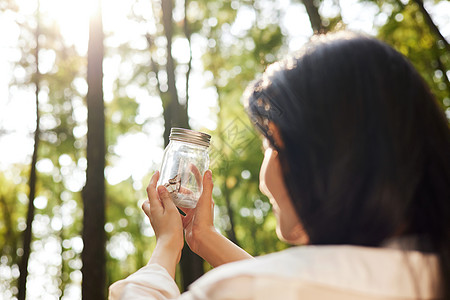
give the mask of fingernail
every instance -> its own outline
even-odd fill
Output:
[[[211,170],[207,170],[206,173],[207,171],[206,177],[207,175],[207,179],[212,179],[212,174]]]

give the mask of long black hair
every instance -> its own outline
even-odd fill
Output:
[[[279,153],[284,179],[297,213],[309,237],[311,244],[347,244],[378,247],[391,237],[415,234],[422,251],[431,250],[439,256],[444,299],[450,299],[450,192],[450,132],[447,120],[424,81],[408,60],[388,45],[376,39],[351,33],[345,32],[315,37],[301,52],[269,67],[260,79],[250,85],[245,94],[248,113],[256,126]],[[277,145],[268,123],[273,123],[278,129],[284,145]]]

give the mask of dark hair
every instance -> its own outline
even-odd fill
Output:
[[[391,237],[413,234],[419,236],[420,251],[430,247],[439,256],[444,298],[450,300],[450,192],[450,132],[447,121],[426,84],[408,60],[388,45],[376,39],[347,32],[317,36],[298,54],[269,66],[262,78],[251,85],[246,92],[247,110],[253,122],[279,153],[284,179],[297,213],[309,237],[311,244],[348,244],[377,247]],[[271,121],[278,128],[284,146],[277,145],[268,126]]]

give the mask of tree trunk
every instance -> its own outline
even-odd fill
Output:
[[[170,132],[172,126],[187,128],[189,128],[187,109],[187,101],[184,107],[179,102],[175,81],[175,66],[172,54],[172,47],[173,25],[172,15],[173,5],[172,0],[162,0],[162,14],[164,31],[167,42],[167,46],[166,50],[167,54],[167,62],[166,66],[168,90],[169,96],[165,99],[169,103],[163,103],[164,109],[163,115],[165,123],[164,140],[166,145],[168,144]],[[187,287],[198,278],[204,274],[203,261],[199,256],[192,252],[186,244],[184,245],[180,262],[180,266],[182,277],[182,284],[185,291]]]
[[[326,28],[323,26],[321,18],[318,7],[315,5],[313,0],[302,0],[303,3],[305,7],[314,33],[322,33],[326,32]]]
[[[82,270],[83,277],[82,286],[82,298],[87,300],[92,299],[98,300],[105,299],[106,291],[105,282],[106,278],[105,257],[105,242],[106,238],[104,229],[105,217],[105,183],[104,179],[105,157],[105,122],[102,84],[103,74],[102,70],[103,52],[103,33],[100,0],[96,0],[98,6],[96,12],[92,16],[90,20],[87,79],[88,86],[87,101],[88,114],[87,151],[87,163],[86,184],[83,190],[83,197],[84,211],[82,236],[84,245],[82,256],[83,265]]]
[[[168,137],[172,126],[176,126],[180,127],[189,128],[187,112],[179,102],[177,90],[175,82],[175,66],[173,57],[171,52],[172,50],[173,23],[172,16],[173,5],[172,0],[162,0],[162,10],[164,31],[167,42],[167,46],[166,50],[167,56],[166,70],[167,76],[167,81],[169,97],[168,102],[164,107],[165,130],[164,135],[167,139],[165,137],[165,142],[168,142]]]
[[[36,193],[36,183],[37,179],[36,168],[39,144],[40,125],[39,100],[38,96],[40,89],[39,53],[40,18],[40,3],[38,0],[36,15],[37,22],[35,34],[35,40],[36,44],[35,53],[35,74],[34,78],[35,90],[36,120],[36,127],[34,135],[34,148],[33,150],[31,166],[29,178],[29,187],[28,208],[26,224],[26,228],[23,235],[23,254],[19,266],[19,271],[20,273],[18,283],[18,300],[24,300],[26,297],[26,285],[28,272],[27,268],[31,251],[32,231],[32,224],[34,219],[35,211],[34,201]]]

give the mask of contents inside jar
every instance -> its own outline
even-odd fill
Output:
[[[183,180],[183,182],[189,181],[189,174],[184,174],[188,176],[182,176],[178,173],[176,176],[168,180],[168,182],[164,184],[170,194],[172,200],[176,206],[186,208],[195,208],[199,195],[186,188],[182,186],[182,177],[188,180]]]

